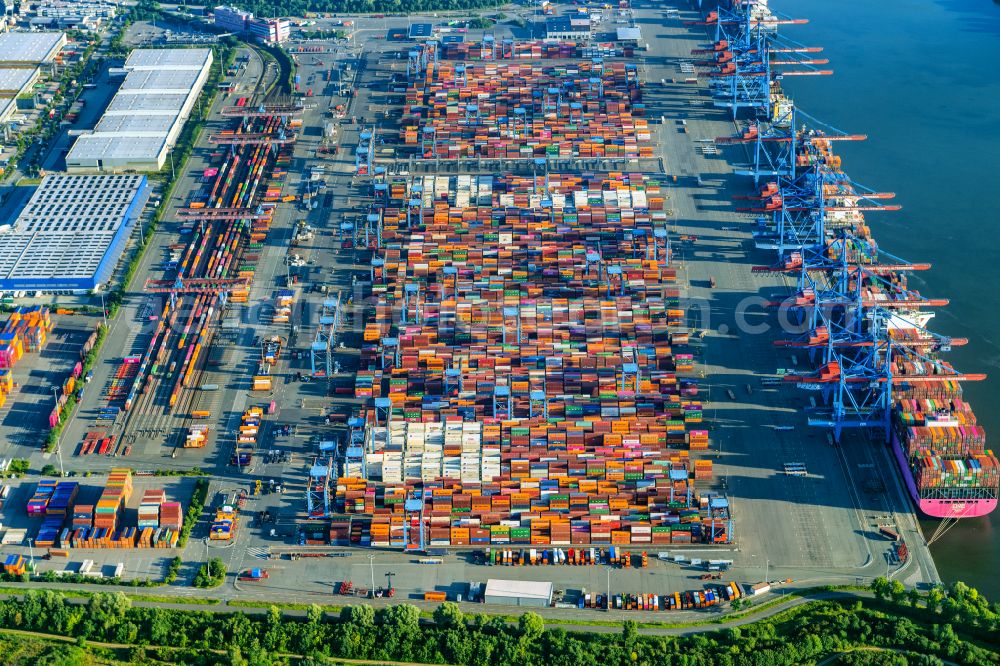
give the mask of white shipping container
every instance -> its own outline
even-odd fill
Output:
[[[19,545],[23,542],[26,535],[26,530],[22,529],[8,529],[0,540],[0,544],[5,545]]]

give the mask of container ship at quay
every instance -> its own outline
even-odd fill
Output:
[[[783,378],[815,394],[809,424],[831,428],[830,442],[838,445],[844,428],[859,428],[878,433],[890,444],[909,493],[919,510],[928,517],[948,519],[981,517],[995,510],[1000,494],[1000,463],[987,446],[985,432],[963,395],[962,382],[986,379],[984,374],[962,374],[939,356],[965,341],[930,332],[926,327],[934,315],[932,308],[948,304],[944,299],[927,298],[908,286],[908,274],[931,266],[907,261],[881,250],[865,220],[865,212],[899,210],[883,202],[895,195],[871,191],[852,181],[841,168],[841,159],[833,151],[834,142],[865,139],[824,126],[798,109],[779,83],[785,76],[831,74],[814,66],[828,62],[814,57],[821,49],[803,46],[779,36],[778,26],[805,22],[777,15],[764,0],[722,2],[701,22],[714,37],[714,43],[693,53],[710,77],[714,105],[732,109],[740,127],[735,135],[716,140],[721,145],[742,144],[751,163],[736,173],[754,177],[755,189],[736,209],[755,215],[754,239],[757,249],[777,252],[775,264],[754,267],[755,272],[783,274],[795,283],[793,296],[771,305],[786,309],[804,332],[774,344],[804,351],[814,363],[814,370]]]

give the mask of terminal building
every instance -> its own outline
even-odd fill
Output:
[[[217,28],[231,32],[240,33],[246,32],[249,23],[253,18],[253,14],[239,9],[225,6],[219,6],[214,8],[214,24]]]
[[[35,16],[30,19],[30,24],[33,28],[48,27],[87,30],[96,30],[116,17],[119,9],[119,4],[116,0],[112,1],[102,0],[42,0],[33,4],[33,11]]]
[[[546,18],[545,28],[546,40],[552,40],[580,41],[590,39],[591,35],[591,27],[589,18],[581,17],[560,16]]]
[[[48,175],[43,180],[13,223],[0,228],[0,291],[40,291],[48,293],[85,292],[101,287],[110,279],[133,228],[149,198],[150,190],[146,177],[142,175],[96,176]]]
[[[157,171],[163,167],[181,132],[209,75],[212,59],[211,49],[138,49],[130,54],[124,66],[127,76],[94,130],[79,136],[66,157],[67,171],[73,173],[107,172],[111,173]]]
[[[291,34],[291,23],[287,19],[271,18],[255,18],[253,14],[236,8],[224,6],[218,6],[213,9],[214,23],[215,27],[229,32],[246,34],[260,42],[267,44],[279,44],[289,39]]]

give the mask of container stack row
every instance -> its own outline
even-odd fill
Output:
[[[963,457],[946,457],[930,454],[922,456],[918,455],[913,457],[914,477],[919,490],[950,488],[972,489],[977,488],[996,488],[1000,483],[1000,464],[991,452]]]
[[[467,65],[441,61],[428,63],[425,78],[412,81],[406,92],[400,141],[424,158],[499,158],[503,159],[560,158],[636,158],[653,156],[648,125],[645,119],[636,66],[625,62],[579,62],[568,65],[489,63]]]
[[[3,569],[5,574],[14,575],[20,575],[26,573],[26,561],[23,556],[11,554],[5,557]]]
[[[42,306],[22,306],[12,312],[0,332],[0,367],[12,367],[24,352],[38,352],[42,350],[47,342],[48,334],[52,328],[49,308]]]
[[[160,489],[149,489],[144,492],[138,510],[138,519],[137,526],[140,528],[159,527],[159,520],[160,506],[166,499],[164,490]]]
[[[695,497],[687,484],[674,481],[651,490],[648,501],[641,503],[628,494],[602,495],[585,492],[562,492],[558,489],[547,489],[554,493],[542,499],[536,494],[521,492],[504,495],[476,495],[482,489],[465,487],[431,490],[424,494],[424,518],[427,542],[429,546],[524,545],[574,545],[607,544],[636,546],[699,543],[726,543],[731,539],[728,502],[722,497],[707,492]],[[406,487],[381,488],[356,479],[339,479],[338,484],[345,496],[360,496],[346,507],[358,513],[330,519],[328,535],[318,526],[309,532],[316,544],[328,536],[330,544],[382,547],[407,547],[414,543],[421,519],[405,511],[403,498],[409,494]],[[456,494],[439,495],[443,491]]]
[[[250,465],[255,451],[260,429],[262,424],[263,409],[259,407],[250,407],[243,413],[236,437],[236,443],[231,463],[236,466],[243,467]]]
[[[369,220],[378,221],[378,242],[371,265],[372,299],[365,315],[361,363],[355,386],[364,432],[366,477],[344,474],[336,479],[335,511],[326,535],[331,542],[375,547],[462,546],[477,544],[616,544],[726,543],[733,537],[728,500],[710,489],[712,462],[698,458],[709,445],[676,270],[671,264],[665,190],[655,177],[635,172],[375,176]],[[648,129],[640,116],[641,93],[635,66],[620,62],[462,64],[433,59],[410,80],[405,102],[402,142],[416,146],[417,157],[577,157],[651,155]]]
[[[44,347],[52,327],[49,309],[44,306],[33,306],[29,307],[19,307],[12,312],[0,331],[0,408],[5,403],[14,386],[12,369],[25,353],[40,352]],[[72,387],[64,394],[68,395],[72,391]]]
[[[481,42],[458,42],[441,44],[440,56],[446,59],[461,61],[572,59],[578,58],[591,59],[597,57],[633,57],[635,50],[631,47],[624,47],[611,43],[586,43],[521,40],[502,40],[498,42],[494,41]]]
[[[108,480],[95,507],[94,522],[94,527],[114,530],[117,526],[126,505],[131,496],[133,490],[131,472],[128,468],[116,468],[111,470]]]
[[[279,290],[276,297],[274,318],[272,323],[288,323],[291,317],[292,308],[294,300],[294,291],[285,289]]]
[[[131,471],[122,467],[112,470],[96,504],[78,504],[76,501],[80,487],[77,482],[41,480],[27,505],[28,515],[43,518],[34,542],[40,547],[91,548],[175,547],[181,530],[183,520],[180,502],[167,502],[164,489],[151,489],[144,492],[139,506],[137,527],[121,525],[126,505],[133,491]]]

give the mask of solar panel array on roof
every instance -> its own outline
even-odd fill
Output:
[[[95,128],[95,135],[102,135],[106,136],[117,135],[137,137],[162,137],[168,132],[174,122],[173,117],[168,115],[140,116],[130,115],[112,115],[102,117]]]
[[[192,79],[191,70],[137,70],[130,72],[118,92],[182,92],[186,94],[191,87]]]
[[[178,115],[186,100],[187,95],[155,94],[129,95],[117,94],[107,108],[105,115],[145,113],[152,115]]]
[[[47,175],[15,220],[10,230],[0,234],[0,289],[84,290],[93,288],[110,277],[134,223],[149,196],[148,180],[142,175],[100,176]]]

